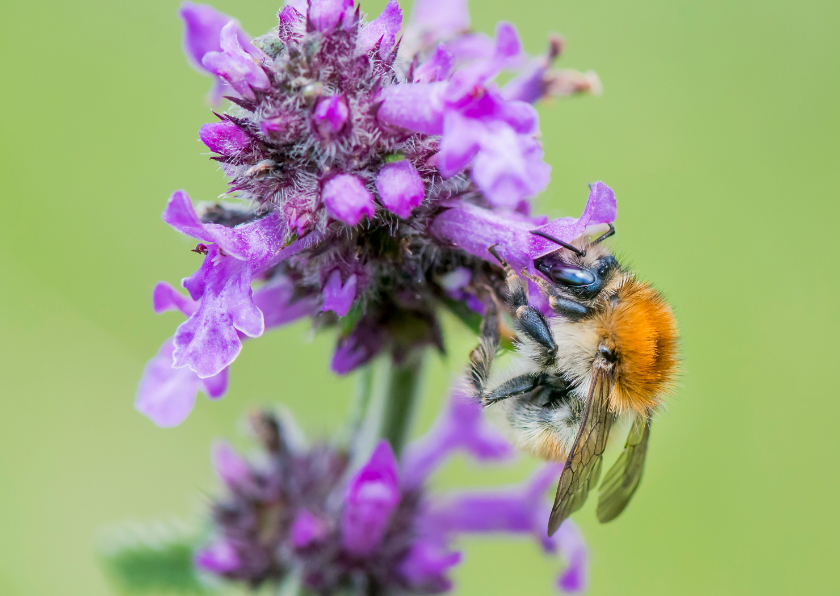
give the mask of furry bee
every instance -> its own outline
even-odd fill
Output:
[[[602,242],[616,231],[611,224],[608,232],[593,240],[585,235],[569,244],[540,232],[532,232],[558,244],[558,249],[534,261],[539,277],[522,270],[521,275],[535,283],[549,303],[552,313],[549,319],[529,303],[523,280],[501,259],[493,247],[489,249],[505,270],[507,290],[504,300],[518,332],[513,367],[503,377],[491,369],[500,341],[498,309],[491,300],[482,323],[480,344],[471,354],[470,378],[474,393],[484,406],[501,410],[518,447],[542,459],[565,462],[548,525],[548,535],[552,535],[566,518],[581,507],[599,479],[603,454],[612,424],[620,417],[633,418],[624,451],[606,475],[599,489],[597,516],[602,523],[612,520],[622,512],[640,483],[653,415],[672,385],[677,371],[677,327],[670,308],[658,292],[623,268]]]

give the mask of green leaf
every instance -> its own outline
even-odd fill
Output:
[[[124,594],[189,594],[206,595],[218,593],[214,588],[201,580],[197,574],[193,562],[193,553],[199,542],[197,536],[175,525],[158,523],[140,526],[125,527],[113,530],[102,548],[103,563],[107,573],[117,588]]]

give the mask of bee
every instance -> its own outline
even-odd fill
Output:
[[[537,231],[531,232],[558,244],[558,249],[533,261],[539,276],[523,270],[520,277],[505,263],[493,246],[489,249],[505,270],[507,290],[503,298],[518,331],[513,366],[502,376],[491,370],[500,342],[498,306],[494,300],[489,302],[482,325],[480,343],[471,355],[470,380],[475,397],[485,406],[500,410],[519,448],[543,459],[564,463],[548,525],[549,537],[567,517],[581,508],[600,476],[603,454],[612,425],[621,417],[633,419],[625,448],[600,485],[597,517],[602,523],[611,521],[624,510],[640,483],[649,440],[652,417],[673,384],[677,370],[677,327],[671,309],[659,293],[621,266],[602,242],[616,232],[611,224],[608,231],[594,240],[585,235],[569,243]],[[551,312],[549,318],[529,303],[523,277],[535,283],[548,302]]]

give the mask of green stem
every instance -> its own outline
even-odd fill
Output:
[[[380,436],[389,441],[396,456],[399,457],[408,438],[416,402],[420,393],[420,382],[423,365],[424,355],[424,350],[418,350],[410,353],[402,363],[392,365],[388,382],[386,397],[383,409]]]
[[[374,386],[374,364],[368,364],[359,372],[356,381],[356,389],[344,428],[339,443],[352,444],[363,430],[367,414],[371,406],[373,400]]]

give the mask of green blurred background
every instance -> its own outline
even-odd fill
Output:
[[[560,31],[569,42],[560,66],[598,70],[606,89],[602,97],[560,101],[540,108],[547,161],[553,165],[553,179],[538,208],[552,215],[580,213],[589,181],[603,179],[615,189],[620,205],[615,247],[670,297],[680,322],[684,373],[677,393],[656,425],[643,486],[625,515],[605,527],[595,522],[593,502],[575,517],[592,548],[591,594],[840,594],[836,569],[840,526],[837,424],[838,289],[837,243],[840,107],[840,3],[829,0],[653,0],[646,2],[542,0],[472,1],[473,24],[489,33],[500,18],[516,22],[530,52],[541,52],[548,31]],[[196,137],[201,124],[212,119],[204,100],[210,81],[191,70],[182,55],[176,0],[41,2],[3,3],[0,141],[3,227],[0,246],[0,590],[4,596],[103,595],[113,592],[98,566],[94,547],[99,530],[124,519],[195,518],[215,485],[207,456],[211,438],[226,435],[245,447],[237,424],[247,407],[278,399],[288,405],[311,436],[326,435],[340,425],[354,382],[328,374],[332,336],[311,337],[304,322],[249,344],[232,369],[232,390],[219,404],[200,398],[193,414],[179,429],[158,429],[131,408],[141,367],[181,320],[177,314],[152,315],[149,292],[159,278],[175,283],[198,267],[189,243],[160,222],[160,213],[171,190],[185,187],[195,200],[213,200],[225,186]],[[466,562],[455,573],[459,594],[550,594],[559,563],[543,556],[530,540],[483,539],[466,541]],[[451,323],[450,356],[432,359],[417,432],[432,420],[451,377],[462,367],[474,338]],[[437,488],[510,482],[525,478],[533,462],[522,460],[511,468],[482,470],[456,460],[434,479]],[[237,17],[252,35],[273,27],[277,0],[217,1],[214,6]],[[385,1],[372,0],[363,7],[376,15]]]

